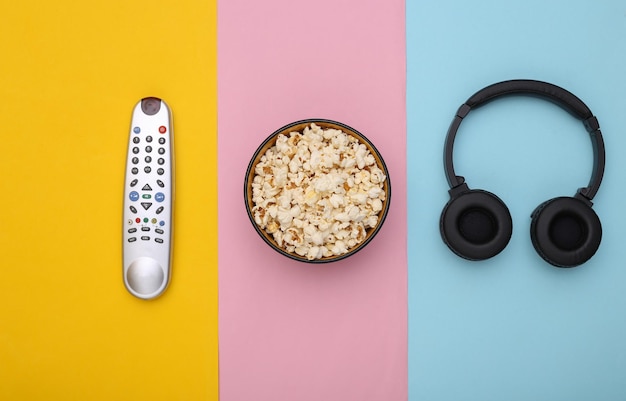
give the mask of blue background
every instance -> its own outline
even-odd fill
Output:
[[[624,118],[626,114],[626,1],[551,1],[543,0],[501,1],[407,1],[407,63],[409,266],[409,399],[414,400],[597,400],[626,400],[626,212],[623,208],[626,184],[626,136]],[[588,185],[592,164],[591,143],[582,123],[551,102],[522,96],[500,99],[470,113],[461,126],[455,146],[456,173],[465,176],[471,188],[481,188],[497,194],[509,207],[514,223],[512,240],[501,254],[484,262],[468,262],[454,255],[442,242],[438,227],[441,210],[449,198],[442,160],[445,135],[456,109],[475,92],[492,83],[517,78],[544,80],[560,86],[580,97],[598,117],[607,148],[605,178],[593,204],[603,224],[603,238],[599,251],[587,264],[571,269],[557,269],[544,262],[535,252],[529,236],[530,214],[539,203],[557,196],[573,196],[577,188]]]

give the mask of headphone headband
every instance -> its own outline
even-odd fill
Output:
[[[553,84],[534,80],[509,80],[490,85],[472,95],[458,110],[449,128],[444,148],[444,169],[450,188],[453,189],[464,184],[465,178],[455,174],[453,163],[453,149],[455,137],[463,119],[470,111],[498,98],[508,95],[527,95],[536,96],[555,103],[583,122],[585,127],[591,138],[593,149],[594,161],[592,173],[588,186],[579,189],[578,193],[588,200],[592,200],[599,188],[603,177],[605,164],[605,151],[604,144],[598,121],[591,111],[580,99],[570,92]]]

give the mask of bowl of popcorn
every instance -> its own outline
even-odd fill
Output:
[[[352,255],[367,245],[379,231],[389,211],[391,189],[387,168],[379,152],[366,137],[351,127],[335,121],[320,119],[308,119],[289,124],[272,133],[256,150],[246,171],[244,187],[245,206],[252,225],[263,240],[275,250],[291,259],[311,263],[323,263],[337,261]]]

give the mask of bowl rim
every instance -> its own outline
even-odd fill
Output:
[[[313,264],[321,264],[330,263],[345,259],[353,255],[365,247],[379,232],[389,212],[391,201],[391,181],[389,175],[389,171],[381,154],[372,142],[364,135],[359,131],[343,123],[334,120],[319,118],[308,118],[292,122],[283,126],[272,133],[257,147],[247,167],[245,175],[243,192],[244,198],[244,202],[247,214],[256,232],[272,249],[285,256],[296,261]],[[374,152],[377,159],[377,164],[380,163],[378,167],[382,169],[385,175],[386,188],[386,198],[383,204],[383,208],[379,215],[379,219],[377,224],[361,243],[358,244],[344,254],[331,257],[310,260],[305,257],[289,252],[273,243],[268,237],[270,235],[258,226],[254,218],[248,199],[248,189],[251,184],[251,173],[253,172],[261,153],[268,143],[274,140],[280,133],[284,133],[293,127],[305,124],[308,126],[313,123],[317,123],[331,125],[341,128],[344,132],[350,135],[355,134],[358,140],[364,142],[370,151]]]

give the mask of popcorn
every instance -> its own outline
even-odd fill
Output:
[[[338,129],[323,129],[314,123],[304,128],[303,132],[292,132],[278,135],[274,146],[267,150],[254,168],[255,175],[252,184],[253,218],[259,227],[272,235],[278,246],[287,251],[312,260],[345,254],[365,240],[367,230],[376,226],[387,197],[383,188],[386,177],[367,147],[356,138]]]

